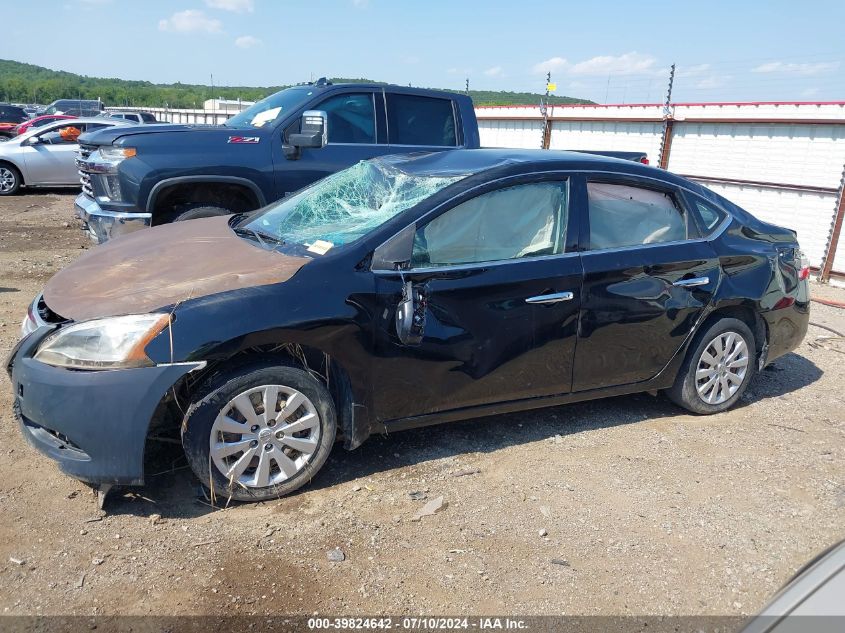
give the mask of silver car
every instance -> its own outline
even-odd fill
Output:
[[[0,143],[0,196],[14,194],[22,187],[53,186],[68,186],[79,185],[79,177],[75,161],[79,146],[77,138],[80,134],[115,125],[127,125],[125,121],[100,118],[80,118],[62,120],[32,129],[21,135]]]

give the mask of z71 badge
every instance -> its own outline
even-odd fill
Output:
[[[255,144],[260,142],[260,137],[256,136],[229,136],[228,139],[228,143],[235,144]]]

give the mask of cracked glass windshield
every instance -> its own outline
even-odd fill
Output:
[[[269,96],[224,122],[224,126],[241,129],[270,126],[297,108],[314,94],[312,86],[304,86],[287,89]]]
[[[465,177],[461,175],[445,177],[408,174],[377,159],[359,163],[347,169],[332,175],[271,207],[237,227],[238,232],[256,233],[269,241],[303,245],[312,253],[323,254],[332,248],[349,243],[365,235],[401,212],[409,208],[450,184]]]

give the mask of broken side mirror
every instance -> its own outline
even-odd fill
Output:
[[[302,148],[309,148],[318,149],[324,147],[327,143],[328,127],[326,111],[309,110],[302,113],[300,131],[289,135],[287,142],[283,147],[286,158],[293,160],[298,159]]]
[[[406,281],[402,290],[402,297],[397,307],[395,318],[397,336],[403,345],[418,345],[422,340],[425,326],[426,296],[423,288],[415,286],[411,281]]]

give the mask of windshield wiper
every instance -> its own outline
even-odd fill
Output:
[[[236,227],[232,230],[238,235],[244,236],[245,235],[253,236],[263,247],[267,247],[268,243],[279,245],[283,245],[285,244],[284,240],[272,235],[262,232],[257,231],[249,227],[246,226],[242,227]]]

